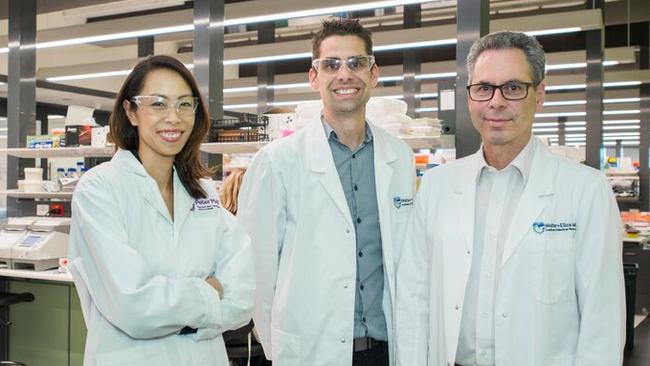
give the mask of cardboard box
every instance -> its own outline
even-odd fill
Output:
[[[90,125],[72,125],[68,126],[65,126],[65,146],[68,147],[89,146],[91,143],[92,129]]]

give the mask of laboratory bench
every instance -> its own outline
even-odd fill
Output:
[[[13,293],[23,293],[28,292],[34,294],[34,301],[11,305],[8,310],[8,318],[12,325],[8,326],[8,360],[21,362],[29,366],[82,366],[86,334],[86,329],[78,296],[71,275],[53,270],[45,271],[19,270],[0,268],[0,289]]]

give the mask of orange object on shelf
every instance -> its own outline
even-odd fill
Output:
[[[428,164],[429,160],[429,158],[428,154],[416,154],[415,157],[415,163],[418,164]]]
[[[650,212],[643,212],[636,210],[632,211],[629,211],[621,212],[621,218],[623,222],[645,222],[650,223]]]

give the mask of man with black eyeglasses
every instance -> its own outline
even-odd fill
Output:
[[[394,366],[392,309],[395,297],[395,257],[401,250],[407,221],[413,205],[415,170],[412,152],[407,144],[366,120],[366,105],[379,77],[379,69],[372,54],[371,34],[355,20],[333,20],[324,22],[313,43],[313,58],[309,72],[310,85],[320,93],[323,105],[322,113],[301,130],[288,137],[272,142],[257,154],[245,176],[239,199],[238,217],[251,235],[256,267],[257,286],[254,319],[267,358],[271,358],[274,366]]]
[[[555,155],[531,133],[536,112],[542,109],[545,97],[545,57],[542,47],[534,38],[522,33],[505,31],[489,34],[475,42],[467,58],[469,76],[468,103],[471,119],[482,138],[482,147],[473,155],[433,169],[423,178],[402,254],[398,261],[396,318],[397,359],[400,366],[424,365],[501,366],[521,365],[560,366],[587,365],[621,365],[624,340],[625,301],[621,257],[621,223],[618,209],[608,182],[601,172]]]

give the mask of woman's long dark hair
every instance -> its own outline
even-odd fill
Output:
[[[110,117],[110,134],[117,147],[137,153],[139,145],[139,137],[137,128],[130,123],[123,105],[124,100],[129,101],[141,92],[147,75],[152,71],[160,69],[165,69],[173,71],[180,75],[190,87],[194,96],[199,98],[199,102],[195,117],[195,122],[189,138],[183,148],[175,157],[174,164],[178,175],[187,192],[194,198],[206,198],[207,194],[200,184],[200,179],[211,175],[211,170],[204,166],[200,159],[200,146],[209,129],[209,115],[195,79],[187,68],[179,61],[173,57],[161,55],[155,55],[144,59],[135,66],[124,82],[116,98],[112,113]],[[127,103],[133,109],[138,108],[135,103]]]

